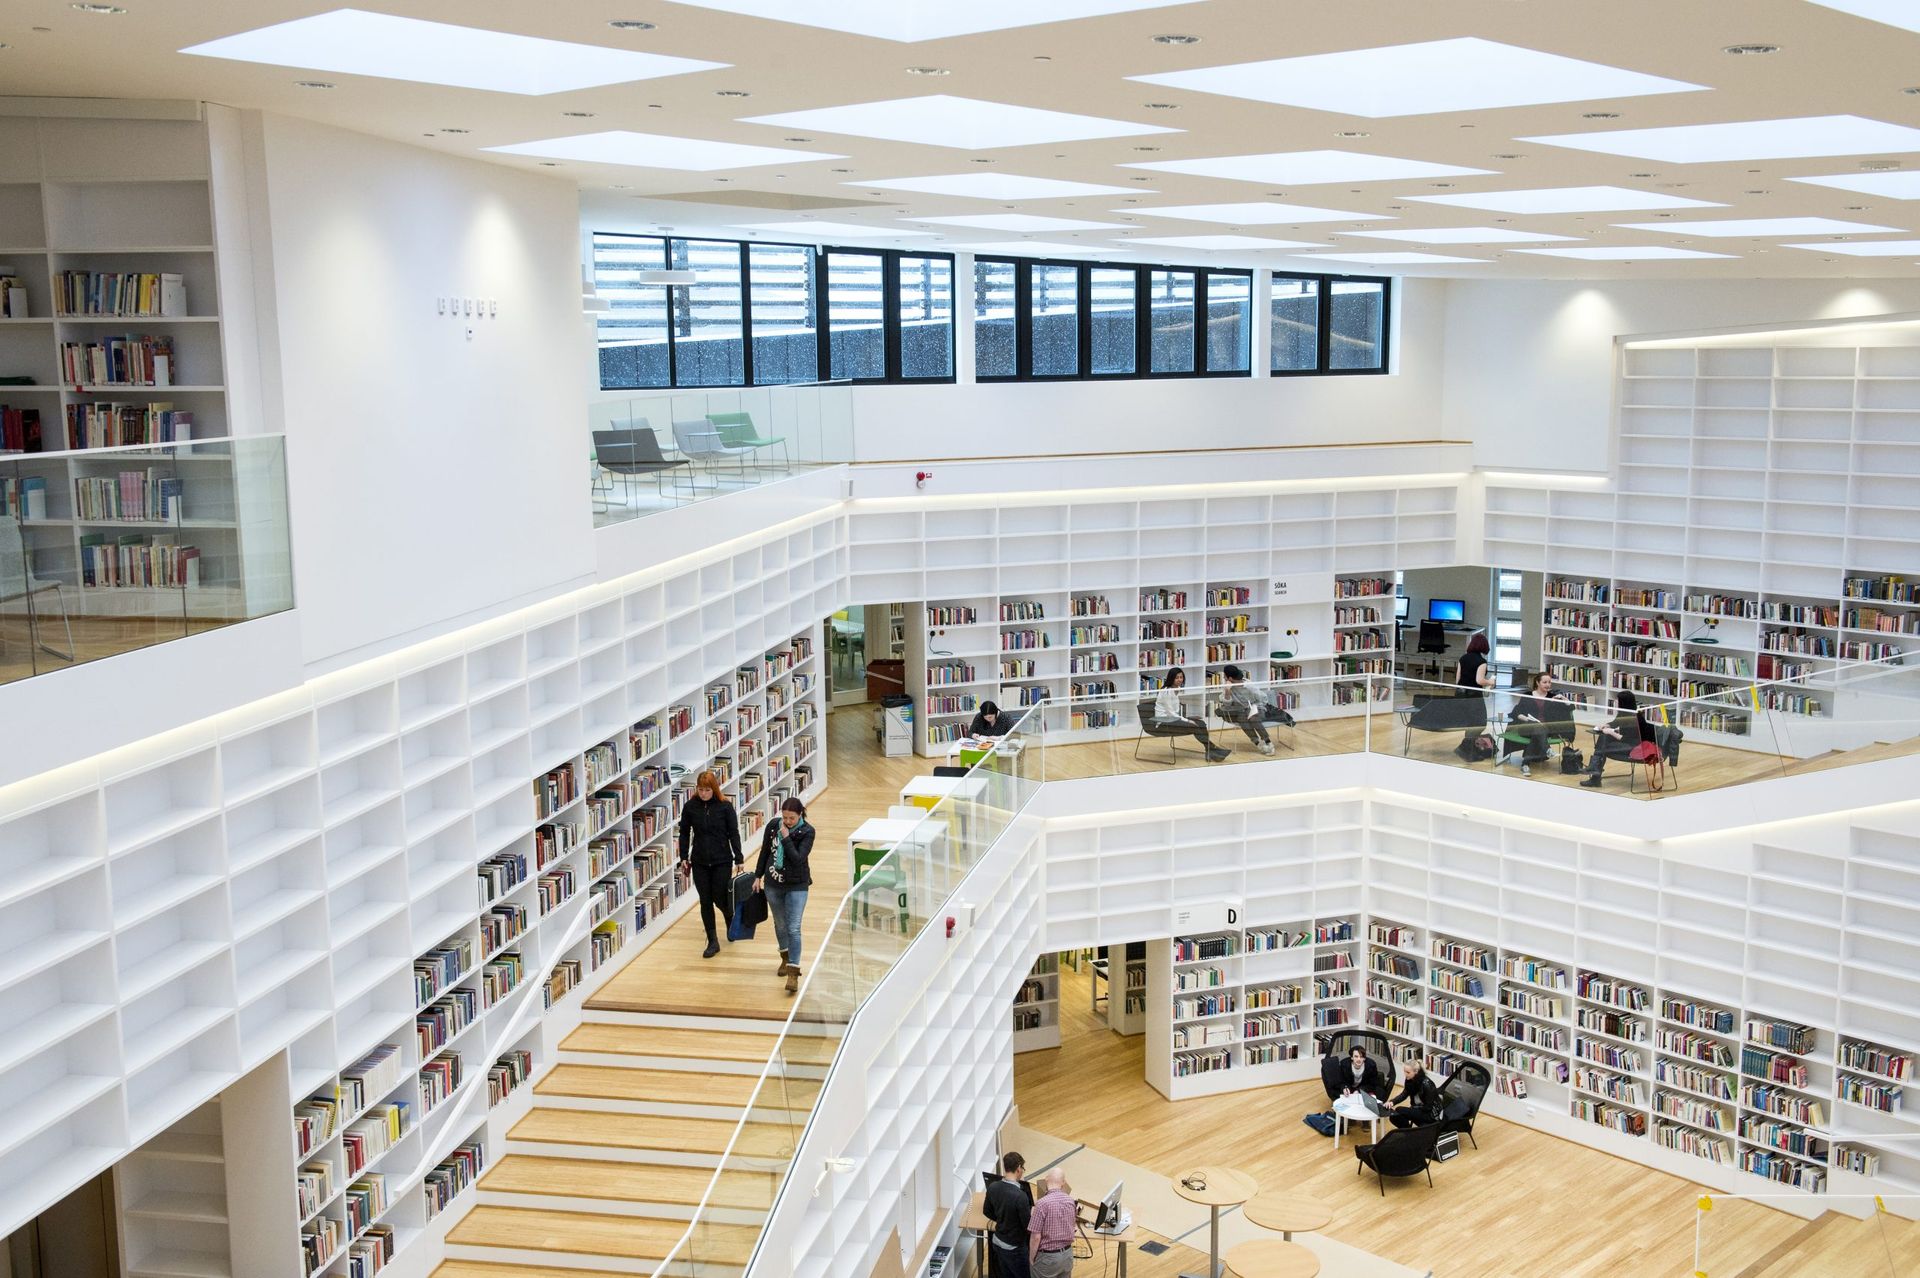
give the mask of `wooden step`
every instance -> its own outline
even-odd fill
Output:
[[[484,1173],[478,1185],[483,1192],[697,1207],[712,1184],[711,1206],[761,1212],[770,1208],[778,1180],[769,1172],[729,1170],[715,1183],[712,1169],[591,1159],[509,1154]]]
[[[689,1227],[684,1220],[480,1205],[473,1208],[448,1234],[449,1245],[639,1260],[663,1260]],[[701,1258],[720,1265],[745,1266],[760,1232],[754,1227],[703,1224],[699,1232]],[[526,1274],[528,1270],[516,1264],[515,1273]]]
[[[560,1044],[560,1051],[586,1053],[765,1064],[779,1040],[776,1034],[590,1023],[581,1024]],[[791,1064],[830,1065],[839,1039],[821,1036],[793,1035],[780,1048],[781,1059]]]
[[[741,1135],[734,1149],[737,1156],[753,1158],[789,1158],[797,1131],[774,1123],[750,1123],[741,1128],[735,1121],[535,1107],[508,1132],[509,1141],[585,1147],[598,1147],[718,1156],[726,1151],[728,1142],[738,1127]]]
[[[534,1087],[537,1096],[590,1098],[617,1101],[639,1101],[740,1108],[752,1101],[758,1079],[756,1075],[557,1064]],[[789,1080],[784,1086],[772,1079],[757,1103],[761,1109],[810,1110],[819,1093],[818,1081]]]

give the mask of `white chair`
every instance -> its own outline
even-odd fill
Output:
[[[730,461],[737,467],[739,482],[744,487],[747,482],[746,459],[756,452],[755,448],[747,446],[729,446],[723,442],[719,429],[703,418],[687,420],[673,419],[672,429],[677,449],[691,461],[708,463],[710,475],[719,464]],[[715,473],[713,486],[718,487],[718,477]]]
[[[19,523],[14,518],[0,518],[0,606],[20,601],[26,602],[30,631],[40,649],[55,657],[72,663],[76,659],[69,615],[64,601],[63,584],[57,580],[39,578],[33,572]],[[66,637],[67,649],[64,653],[38,638],[38,620],[34,613],[34,595],[44,595],[51,591],[58,606]]]

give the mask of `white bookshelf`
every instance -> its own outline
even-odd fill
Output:
[[[525,1050],[537,1076],[589,993],[678,906],[667,847],[673,798],[658,769],[728,760],[737,778],[757,771],[766,787],[740,808],[751,823],[808,769],[808,797],[827,783],[816,620],[840,605],[845,523],[831,517],[679,569],[595,587],[339,672],[168,736],[0,790],[1,986],[12,1034],[0,1064],[20,1103],[0,1125],[0,1221],[7,1230],[264,1066],[280,1071],[275,1100],[253,1104],[248,1147],[270,1138],[286,1152],[252,1178],[270,1178],[270,1196],[246,1214],[272,1267],[250,1268],[236,1251],[234,1272],[298,1272],[291,1105],[335,1087],[342,1071],[386,1043],[400,1046],[402,1075],[377,1098],[415,1101],[405,1138],[376,1165],[402,1254],[437,1228],[424,1212],[420,1183],[455,1147],[479,1137],[491,1158],[502,1130],[486,1105],[487,1070],[509,1052]],[[752,684],[680,742],[653,741],[644,726],[718,681],[734,690],[744,668]],[[413,1022],[430,1005],[465,992],[483,1000],[471,1023],[423,1052]],[[421,998],[412,967],[424,954],[450,944],[471,949],[458,977]],[[458,1059],[461,1090],[421,1113],[417,1080],[424,1065]],[[558,769],[580,782],[574,794],[545,815],[536,807],[535,780]],[[519,983],[485,1002],[489,962],[519,955]],[[523,930],[484,941],[497,910],[525,911]],[[489,895],[477,876],[505,861],[525,869]],[[726,718],[731,741],[715,753],[688,744]],[[321,1216],[337,1217],[348,1177],[342,1160]],[[535,848],[562,825],[573,833],[542,867]],[[564,876],[573,888],[540,907],[541,877]],[[311,1156],[336,1158],[338,1131]],[[345,1272],[344,1251],[322,1273]]]
[[[1060,1047],[1060,974],[1058,953],[1040,955],[1015,994],[1012,1018],[1013,1032],[1013,1051],[1017,1053]]]
[[[1107,1017],[1109,1029],[1123,1036],[1138,1036],[1145,1032],[1147,1019],[1146,1006],[1148,996],[1147,963],[1144,945],[1131,944],[1110,947]],[[1138,958],[1131,955],[1135,948],[1141,949]]]

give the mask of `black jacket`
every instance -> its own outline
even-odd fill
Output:
[[[1033,1205],[1030,1193],[1024,1187],[1001,1178],[986,1189],[982,1211],[986,1218],[994,1223],[994,1232],[998,1237],[1018,1250],[1024,1255],[1028,1247],[1030,1218]]]
[[[1396,1105],[1406,1104],[1413,1110],[1422,1122],[1436,1121],[1440,1113],[1438,1089],[1429,1072],[1423,1070],[1419,1076],[1404,1080],[1402,1090],[1392,1103]]]
[[[763,878],[768,884],[790,890],[805,889],[811,886],[810,857],[815,831],[804,819],[788,834],[782,874],[776,878],[771,873],[776,832],[784,828],[782,821],[777,817],[766,827],[755,871],[756,877]]]
[[[983,714],[976,712],[969,724],[966,735],[974,737],[994,737],[1003,736],[1010,732],[1016,718],[1005,709],[1001,709],[996,716],[995,722],[989,726]]]
[[[680,859],[689,859],[689,844],[691,840],[691,861],[701,865],[724,865],[743,862],[738,818],[732,803],[718,796],[710,800],[702,800],[696,794],[685,801],[680,821],[678,848]]]

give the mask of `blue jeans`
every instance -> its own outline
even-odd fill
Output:
[[[801,958],[801,920],[808,896],[808,889],[787,889],[768,881],[764,888],[779,948],[786,952],[789,961],[798,966]]]

